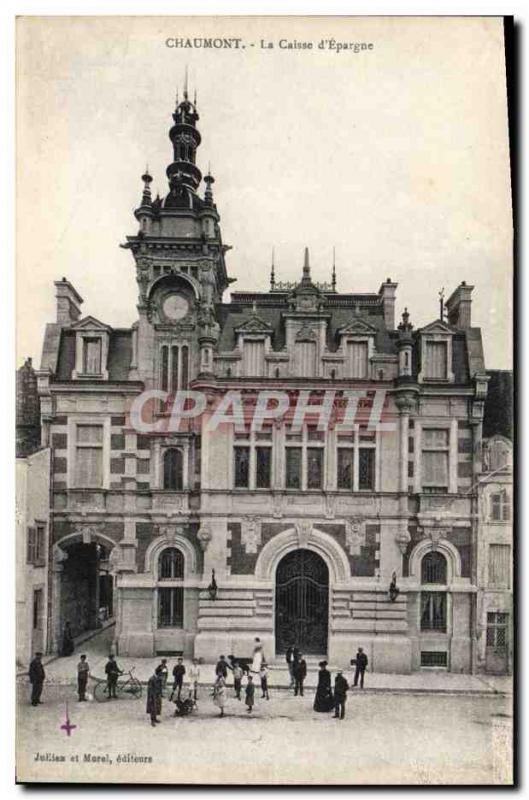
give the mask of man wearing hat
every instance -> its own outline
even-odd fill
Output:
[[[29,670],[29,679],[32,685],[31,700],[31,705],[36,706],[41,703],[40,697],[42,692],[43,684],[45,677],[45,671],[41,660],[42,656],[42,652],[36,652],[34,657],[30,663]]]
[[[334,702],[335,712],[334,717],[337,718],[344,719],[345,713],[346,693],[349,688],[349,685],[341,670],[338,670],[336,675],[334,689]]]

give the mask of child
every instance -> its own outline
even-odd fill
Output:
[[[234,662],[233,668],[234,688],[236,698],[240,701],[241,699],[241,686],[243,674],[243,671],[238,662]]]
[[[269,695],[267,679],[268,677],[268,670],[265,662],[261,665],[260,674],[260,678],[262,694],[262,699],[267,698],[265,699],[269,700]]]
[[[245,692],[246,696],[245,700],[247,707],[247,712],[251,714],[253,707],[254,703],[254,699],[255,687],[253,683],[252,675],[249,675],[247,679],[247,683]]]

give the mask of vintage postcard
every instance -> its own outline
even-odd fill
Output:
[[[17,495],[16,535],[17,778],[18,782],[308,785],[507,785],[512,783],[513,643],[512,217],[508,101],[508,21],[500,17],[22,17],[17,20]]]

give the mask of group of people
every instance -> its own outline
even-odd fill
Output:
[[[215,668],[215,678],[211,694],[215,706],[219,709],[222,718],[227,699],[227,685],[228,671],[232,672],[235,698],[241,702],[243,689],[247,712],[251,715],[255,702],[256,684],[261,686],[261,699],[270,700],[268,680],[269,673],[261,641],[256,637],[252,659],[237,659],[233,656],[220,656]],[[201,674],[199,661],[195,658],[187,669],[182,657],[178,657],[172,671],[172,688],[168,699],[175,704],[174,716],[181,716],[191,713],[196,707]],[[327,661],[320,661],[319,666],[318,682],[313,709],[318,712],[328,712],[334,709],[335,718],[344,719],[347,691],[351,688],[341,670],[337,670],[333,688]],[[166,658],[162,658],[147,683],[147,702],[146,709],[153,727],[158,723],[169,680],[169,667]],[[300,650],[292,643],[285,655],[290,677],[290,686],[296,696],[304,696],[304,684],[307,674],[307,664]],[[37,652],[29,666],[29,678],[32,686],[31,701],[32,706],[39,706],[45,675],[41,652]],[[117,697],[116,692],[118,678],[123,672],[116,662],[114,655],[110,654],[105,667],[109,700]],[[79,702],[87,701],[86,691],[90,670],[86,655],[82,653],[77,668],[77,678]],[[353,687],[364,688],[364,678],[369,659],[360,646],[355,658],[350,663],[355,666]]]

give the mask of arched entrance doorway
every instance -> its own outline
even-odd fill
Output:
[[[66,557],[61,561],[60,614],[60,638],[66,621],[70,623],[71,630],[74,637],[100,626],[101,621],[113,615],[113,578],[110,572],[109,558],[111,549],[107,543],[102,544],[97,541],[84,542],[75,538],[60,545]]]
[[[298,549],[286,554],[279,563],[276,573],[275,618],[276,653],[284,653],[289,646],[294,644],[305,654],[314,654],[321,655],[327,653],[328,627],[329,580],[328,568],[324,560],[316,553],[307,549]]]

